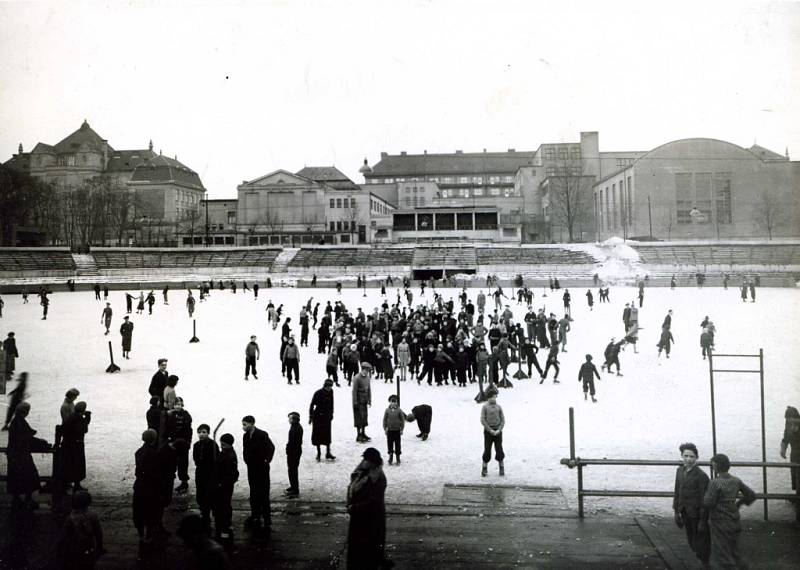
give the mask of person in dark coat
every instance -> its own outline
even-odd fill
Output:
[[[256,427],[254,416],[248,415],[243,417],[242,424],[244,433],[243,440],[243,458],[247,467],[250,492],[250,499],[251,515],[246,519],[247,524],[256,526],[260,524],[260,519],[263,517],[265,527],[268,533],[271,528],[271,511],[269,494],[270,484],[270,464],[274,455],[275,447],[267,432]]]
[[[5,369],[6,377],[9,379],[15,370],[15,361],[19,356],[16,344],[15,336],[15,332],[9,332],[6,339],[3,342],[3,347],[5,358]]]
[[[707,524],[707,514],[703,505],[703,500],[709,481],[709,477],[696,463],[699,456],[696,446],[692,443],[684,443],[679,446],[683,463],[676,471],[673,507],[676,525],[680,528],[685,528],[688,542],[690,547],[702,563],[707,566],[709,561],[710,545]]]
[[[348,531],[347,554],[347,568],[351,570],[375,570],[385,566],[385,535],[386,531],[385,496],[387,481],[382,469],[383,460],[378,450],[374,448],[367,448],[360,463],[351,475],[351,479],[347,492],[347,510],[350,517]]]
[[[597,402],[595,389],[594,378],[600,379],[600,376],[595,366],[592,361],[592,356],[589,354],[585,355],[586,361],[581,366],[578,376],[578,381],[582,382],[584,395],[584,399],[587,400],[587,392],[589,392],[593,403]]]
[[[352,384],[352,401],[354,422],[354,426],[357,430],[357,434],[356,441],[360,443],[371,441],[371,438],[365,433],[365,429],[368,424],[368,409],[371,405],[371,383],[372,365],[368,362],[362,362],[360,372],[354,376]]]
[[[160,476],[157,447],[158,435],[154,430],[147,429],[142,434],[143,445],[135,452],[135,478],[133,489],[132,515],[139,539],[140,554],[145,541],[155,539],[160,529],[160,516],[162,510],[159,503],[159,494]]]
[[[705,360],[707,355],[710,356],[713,349],[713,337],[710,332],[708,327],[704,327],[700,337],[701,352],[704,360]]]
[[[329,460],[336,460],[330,450],[331,440],[331,425],[334,413],[334,395],[332,387],[334,382],[330,379],[326,379],[322,388],[316,391],[313,396],[309,409],[309,422],[312,426],[311,444],[317,448],[316,461],[321,461],[321,445],[326,446],[326,453],[325,458]]]
[[[80,482],[86,478],[85,435],[88,431],[88,426],[91,420],[91,412],[86,410],[86,403],[82,401],[75,404],[75,411],[61,426],[61,480],[67,489],[71,483],[75,491],[82,490]]]
[[[285,491],[286,497],[291,499],[299,497],[299,482],[298,469],[302,453],[303,429],[300,423],[300,414],[297,412],[292,412],[288,414],[288,418],[290,425],[286,447],[288,475],[290,485]]]
[[[99,558],[105,553],[102,528],[98,516],[89,510],[92,500],[91,495],[84,490],[74,492],[71,500],[72,510],[64,524],[59,540],[57,550],[58,560],[64,570],[90,570],[94,569]]]
[[[800,413],[797,408],[788,405],[785,412],[785,427],[780,448],[780,454],[782,458],[787,459],[787,450],[789,453],[789,461],[793,463],[800,463]],[[800,522],[800,468],[795,467],[790,469],[791,475],[791,488],[797,493],[798,497],[795,501],[796,517]]]
[[[231,504],[234,487],[239,478],[238,459],[233,446],[235,437],[229,433],[221,435],[220,442],[220,451],[216,461],[215,479],[216,485],[213,500],[216,531],[220,538],[225,540],[231,537],[232,506]]]
[[[663,349],[666,353],[666,357],[669,358],[670,356],[671,345],[675,342],[672,334],[668,325],[665,325],[662,330],[659,342],[657,346],[658,348],[658,357],[660,357]]]
[[[593,309],[594,299],[591,290],[587,290],[586,294],[587,300],[588,305],[591,312]]]
[[[197,429],[198,441],[192,446],[192,455],[195,468],[196,501],[200,509],[203,522],[205,528],[210,528],[210,518],[213,505],[213,496],[217,486],[215,480],[217,465],[217,458],[220,452],[217,443],[209,437],[211,427],[207,424],[200,424]]]
[[[531,338],[526,338],[521,350],[521,356],[526,361],[528,370],[527,372],[528,376],[532,378],[532,367],[536,369],[540,377],[544,374],[538,362],[537,356],[538,348],[533,344]]]
[[[184,403],[183,398],[178,397],[175,402],[174,407],[167,412],[167,441],[172,442],[179,440],[185,441],[186,445],[176,449],[176,462],[177,474],[181,484],[174,490],[179,493],[187,491],[189,478],[188,471],[188,453],[193,433],[192,426],[192,416],[184,407]]]
[[[159,398],[159,402],[163,407],[163,397],[169,374],[167,370],[168,359],[164,358],[160,358],[158,361],[158,369],[152,378],[148,390],[149,394]]]
[[[17,386],[9,393],[10,399],[2,431],[7,431],[15,411],[18,405],[25,400],[27,387],[28,373],[26,372],[22,372],[19,377]]]
[[[623,375],[620,372],[619,352],[623,344],[626,342],[624,338],[620,341],[616,341],[613,337],[604,350],[605,361],[601,367],[601,370],[607,369],[608,373],[611,373],[611,366],[615,364],[617,369],[616,373],[618,377]]]
[[[422,404],[412,408],[411,413],[406,416],[406,421],[410,422],[417,421],[420,432],[416,437],[421,439],[423,441],[427,441],[430,431],[432,419],[432,407],[426,404]]]
[[[164,436],[166,419],[166,413],[159,405],[160,399],[154,396],[150,400],[150,407],[146,413],[146,418],[147,428],[155,431],[160,434],[160,438]]]
[[[30,411],[30,405],[27,401],[19,403],[9,426],[9,433],[7,454],[8,466],[7,492],[13,497],[13,504],[18,505],[23,504],[19,496],[24,496],[24,505],[31,510],[38,509],[38,504],[32,498],[32,492],[39,490],[40,484],[39,474],[31,454],[35,452],[47,451],[52,447],[45,440],[35,437],[37,431],[32,429],[26,419]]]
[[[120,328],[120,332],[122,339],[122,356],[127,359],[129,359],[129,354],[131,350],[132,336],[134,325],[126,314],[123,318],[123,322]]]

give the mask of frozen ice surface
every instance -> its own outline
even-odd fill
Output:
[[[441,500],[443,483],[497,483],[562,487],[571,505],[575,505],[576,473],[558,463],[569,454],[568,407],[575,406],[578,455],[585,457],[677,459],[680,442],[695,441],[704,460],[712,455],[708,363],[700,357],[700,321],[708,314],[715,323],[717,352],[757,354],[764,347],[767,460],[778,461],[785,405],[800,405],[800,360],[796,351],[800,311],[800,292],[793,289],[759,288],[756,303],[742,303],[738,289],[647,288],[639,319],[641,327],[637,355],[629,345],[621,354],[623,378],[605,373],[597,384],[598,404],[584,401],[576,370],[588,352],[599,366],[609,338],[623,336],[622,308],[637,296],[635,287],[612,287],[610,304],[599,304],[596,287],[594,311],[588,312],[584,288],[572,288],[573,321],[566,352],[561,354],[561,385],[535,380],[513,380],[514,388],[501,391],[499,401],[505,409],[506,478],[498,478],[496,462],[491,463],[488,478],[480,478],[482,438],[475,384],[466,388],[418,386],[415,381],[402,383],[402,408],[407,412],[415,405],[428,402],[434,409],[431,437],[426,443],[415,438],[417,424],[408,424],[403,436],[403,466],[384,465],[388,480],[387,501],[406,503],[435,503]],[[219,433],[234,433],[242,476],[236,494],[247,497],[246,471],[241,462],[241,417],[249,413],[269,432],[277,448],[272,467],[273,496],[288,485],[284,448],[288,431],[287,412],[299,411],[306,429],[300,470],[301,493],[305,500],[344,500],[349,476],[366,446],[355,442],[350,392],[345,383],[335,390],[333,449],[338,461],[315,463],[307,416],[310,399],[325,377],[324,356],[316,354],[317,334],[312,329],[308,348],[301,349],[301,385],[288,386],[278,363],[279,333],[268,326],[265,307],[269,299],[285,308],[299,340],[298,311],[311,295],[322,304],[340,299],[351,309],[370,311],[381,302],[379,290],[344,289],[340,298],[333,289],[262,288],[257,302],[251,293],[213,290],[209,300],[196,306],[198,344],[189,344],[193,323],[186,313],[184,291],[170,290],[170,305],[163,305],[159,290],[153,316],[131,314],[134,325],[132,359],[121,359],[119,328],[126,310],[123,291],[111,292],[114,315],[111,335],[105,336],[100,320],[103,301],[95,301],[93,292],[53,293],[46,322],[34,295],[25,306],[19,296],[6,295],[0,335],[15,331],[20,355],[16,371],[30,371],[31,425],[50,440],[65,390],[75,385],[94,414],[86,442],[89,490],[106,495],[131,495],[134,451],[139,447],[149,398],[147,388],[159,357],[169,357],[169,371],[181,377],[177,388],[194,420],[194,426],[226,420]],[[717,374],[716,383],[718,449],[736,460],[761,460],[758,374]],[[590,467],[584,470],[586,488],[672,490],[673,468]],[[385,457],[386,444],[381,427],[383,412],[396,385],[373,380],[368,434]],[[670,499],[589,499],[586,508],[668,513]],[[258,381],[244,382],[244,347],[254,333],[262,349]],[[661,321],[671,307],[674,311],[672,331],[676,341],[670,359],[656,357]],[[537,287],[533,305],[562,313],[561,292],[543,294]],[[788,469],[770,471],[770,491],[789,492]],[[757,369],[757,358],[717,360],[717,367]],[[735,472],[756,490],[761,490],[761,470],[737,468]],[[121,373],[106,374],[110,339]],[[526,308],[509,301],[517,319],[521,319]],[[429,288],[423,298],[414,288],[415,302],[433,299]],[[444,298],[457,298],[458,289],[443,289]],[[787,508],[773,501],[773,509]],[[395,288],[389,288],[391,304]]]

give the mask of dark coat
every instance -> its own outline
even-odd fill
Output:
[[[584,362],[580,368],[578,377],[579,381],[590,382],[595,375],[599,380],[600,376],[593,362]]]
[[[351,482],[348,488],[347,501],[350,517],[348,533],[347,568],[376,569],[381,567],[384,560],[385,538],[386,529],[384,496],[387,484],[386,478],[381,468],[377,467],[367,470],[359,468],[351,474]]]
[[[285,450],[287,456],[297,458],[302,455],[303,429],[299,423],[292,423],[289,430],[287,443]]]
[[[12,337],[8,337],[3,342],[3,347],[5,355],[5,368],[6,372],[13,372],[15,369],[15,359],[19,356],[16,344],[16,339]]]
[[[310,405],[309,412],[309,416],[312,422],[312,430],[311,441],[312,445],[330,445],[331,441],[331,424],[334,412],[334,392],[320,389],[315,392]]]
[[[270,463],[274,455],[275,447],[267,432],[256,427],[252,433],[245,432],[243,436],[243,458],[246,465],[251,469],[263,470],[268,472]]]
[[[696,466],[687,472],[682,466],[677,468],[675,482],[675,488],[673,502],[673,510],[686,516],[694,518],[699,518],[704,516],[703,500],[709,481],[709,477],[703,470]]]
[[[162,402],[163,400],[164,389],[166,386],[167,379],[169,375],[167,371],[162,372],[159,370],[153,375],[148,391],[151,396],[158,397]]]
[[[34,437],[37,432],[31,428],[24,417],[15,415],[9,426],[8,449],[7,453],[8,461],[8,475],[7,488],[9,494],[27,494],[39,489],[40,483],[39,474],[31,454],[33,452],[49,450],[51,446],[44,440]]]
[[[73,413],[62,425],[61,432],[62,436],[61,445],[61,480],[68,483],[79,482],[86,478],[86,466],[84,436],[88,431],[91,415]]]
[[[122,337],[122,347],[124,351],[131,351],[132,335],[134,327],[133,323],[126,321],[121,325],[120,329],[120,333]]]

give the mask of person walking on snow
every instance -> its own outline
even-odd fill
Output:
[[[666,353],[666,358],[670,358],[671,344],[675,342],[672,334],[670,330],[669,326],[663,326],[661,334],[660,339],[657,345],[658,349],[658,355],[659,359],[663,349]]]
[[[102,312],[101,317],[101,321],[105,326],[105,335],[109,335],[113,312],[111,304],[107,302],[105,307]]]
[[[597,402],[595,389],[594,378],[601,379],[596,367],[592,362],[592,356],[588,353],[585,358],[587,359],[581,366],[578,376],[578,381],[582,383],[585,401],[587,398],[587,392],[589,392],[593,403]]]
[[[499,475],[504,477],[504,462],[505,454],[503,448],[503,431],[505,424],[505,419],[502,407],[497,404],[497,390],[492,386],[486,390],[488,401],[483,404],[481,411],[481,423],[483,427],[484,443],[484,449],[482,457],[482,465],[481,476],[486,477],[488,473],[488,464],[491,458],[491,451],[493,445],[495,450],[495,458],[498,462],[499,466]]]

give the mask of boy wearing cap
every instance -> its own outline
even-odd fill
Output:
[[[221,435],[220,442],[220,452],[216,459],[215,470],[215,490],[213,504],[216,531],[220,538],[229,539],[231,535],[232,505],[231,504],[234,486],[239,477],[237,455],[233,447],[235,437],[229,433]]]
[[[247,466],[250,495],[251,514],[246,521],[248,525],[259,525],[263,516],[265,526],[269,532],[271,525],[271,510],[269,497],[270,481],[270,464],[274,455],[275,447],[267,432],[255,427],[255,418],[250,414],[242,418],[243,438],[243,457]]]
[[[249,376],[251,369],[255,380],[258,380],[256,366],[256,362],[260,357],[260,349],[256,341],[256,335],[251,335],[250,340],[246,347],[245,352],[246,361],[245,368],[245,381],[249,380]]]
[[[362,362],[360,372],[354,376],[352,387],[352,399],[354,422],[354,426],[357,430],[357,434],[356,441],[360,443],[367,442],[371,440],[365,433],[365,429],[368,424],[368,407],[371,406],[371,396],[370,375],[372,371],[372,365],[367,362]]]
[[[389,458],[388,463],[393,465],[393,458],[396,454],[398,466],[401,462],[401,439],[406,419],[406,415],[399,407],[397,395],[392,395],[388,397],[389,405],[385,411],[383,421],[383,426],[387,439],[387,443]]]
[[[113,311],[111,307],[111,304],[107,302],[105,307],[102,312],[101,317],[101,323],[104,324],[106,330],[104,334],[108,336],[110,328],[112,319]]]
[[[200,424],[197,429],[198,441],[194,443],[192,452],[195,470],[196,499],[200,509],[205,529],[210,527],[210,515],[213,504],[212,499],[215,486],[214,478],[216,469],[216,464],[219,448],[216,442],[209,437],[210,427],[206,424]]]
[[[292,412],[288,414],[288,419],[290,426],[286,448],[288,474],[290,485],[285,491],[286,497],[291,499],[299,497],[299,488],[298,469],[302,451],[303,429],[300,423],[300,414],[297,412]]]
[[[591,394],[592,403],[596,403],[595,393],[594,376],[599,380],[600,376],[595,366],[592,362],[592,356],[588,353],[585,358],[587,359],[581,366],[578,377],[579,382],[582,382],[584,395],[584,399],[587,400],[587,391]]]

